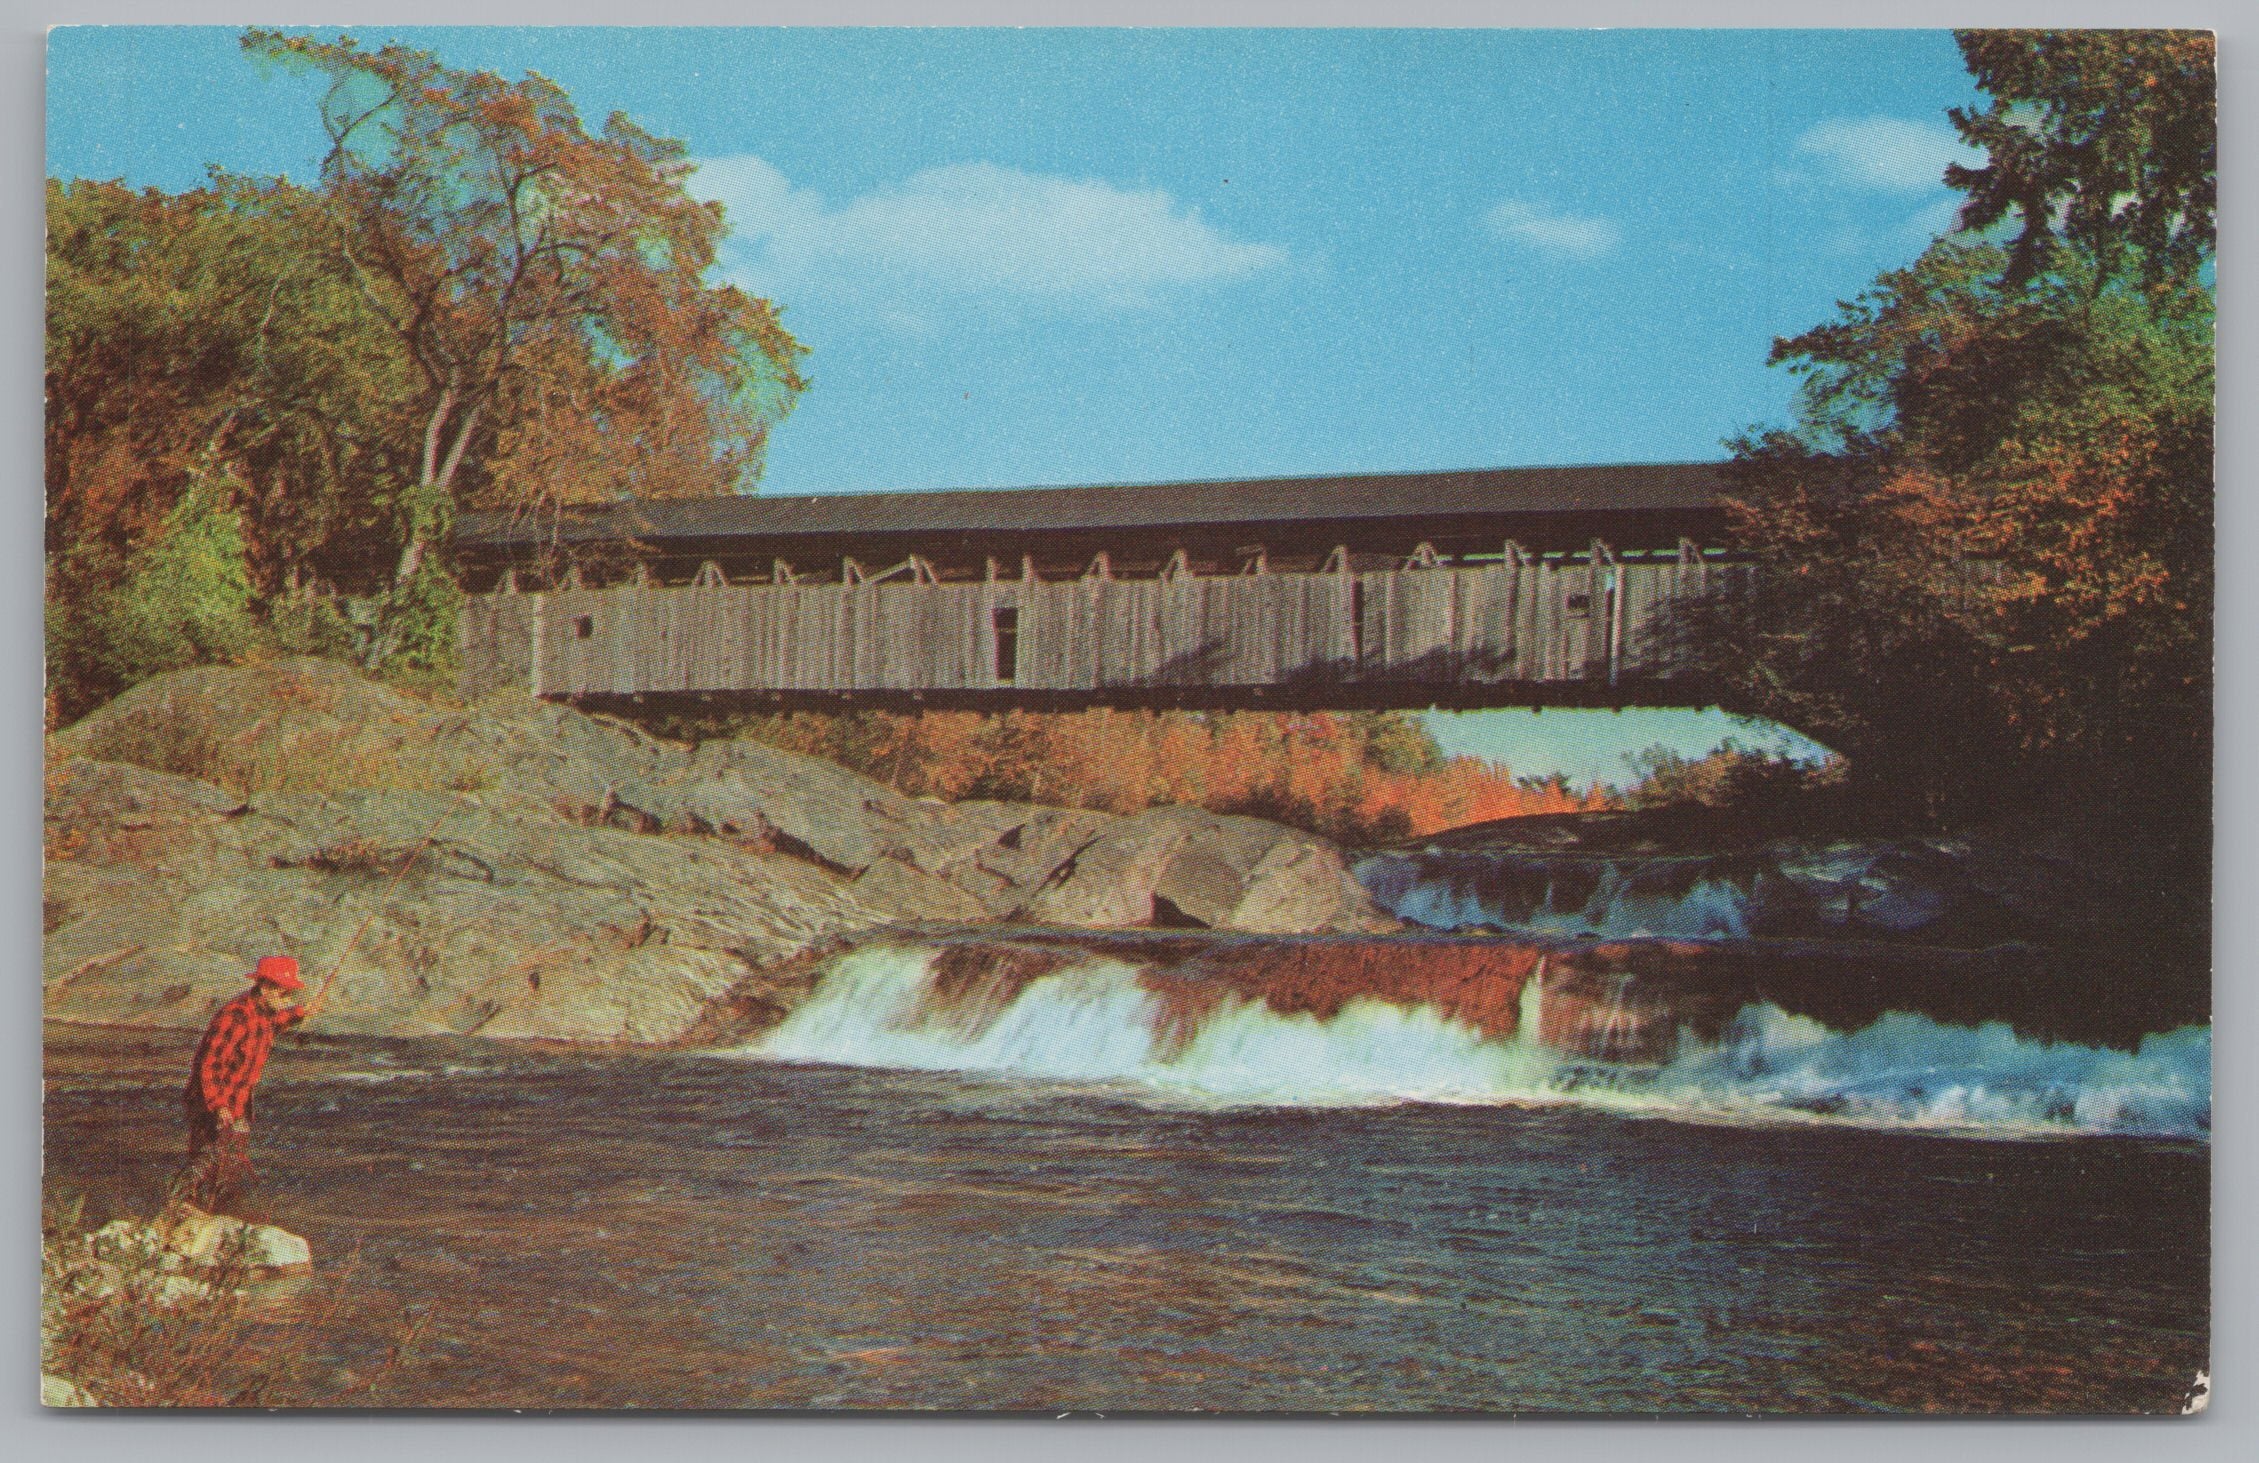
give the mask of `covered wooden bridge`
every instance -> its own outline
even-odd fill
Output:
[[[855,705],[1067,709],[1096,705],[1321,708],[1685,702],[1690,686],[1672,684],[1675,610],[1747,572],[1728,547],[1715,464],[1543,468],[1125,486],[627,502],[538,516],[468,515],[459,523],[454,548],[471,595],[462,630],[467,693],[522,683],[535,695],[591,703],[683,699],[775,708]]]

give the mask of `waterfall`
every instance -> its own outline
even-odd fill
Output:
[[[1672,1022],[1672,1008],[1621,978],[1576,995],[1576,973],[1536,957],[1479,961],[1405,945],[1394,961],[1395,978],[1365,993],[1341,989],[1339,969],[1327,977],[1322,1000],[1298,974],[1295,945],[1270,946],[1241,970],[1203,973],[1095,952],[1034,962],[1009,947],[878,944],[837,956],[806,1003],[735,1055],[754,1059],[957,1072],[1106,1086],[1140,1100],[1201,1105],[1328,1106],[1415,1102],[1587,1106],[1631,1113],[1725,1121],[1812,1121],[2009,1134],[2114,1133],[2203,1138],[2210,1130],[2210,1028],[2192,1027],[2144,1038],[2135,1051],[2035,1040],[1997,1023],[1958,1027],[1900,1011],[1846,1032],[1761,1002],[1743,1005],[1707,1036]],[[1469,985],[1494,988],[1488,1004]]]

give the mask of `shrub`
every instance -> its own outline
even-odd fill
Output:
[[[301,655],[340,660],[351,658],[358,646],[353,625],[332,597],[297,592],[281,595],[268,606],[266,631],[269,647],[279,655],[296,656]]]
[[[148,541],[128,557],[92,543],[68,555],[51,578],[51,586],[78,585],[77,596],[64,595],[50,610],[49,645],[57,714],[66,720],[150,676],[196,664],[234,662],[259,645],[261,630],[252,613],[253,589],[245,564],[241,519],[227,504],[232,480],[222,472],[191,475],[187,488]]]

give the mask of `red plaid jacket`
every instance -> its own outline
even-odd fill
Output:
[[[257,986],[224,1004],[214,1016],[196,1052],[187,1091],[188,1099],[213,1114],[245,1115],[278,1032],[303,1021],[306,1011],[301,1005],[270,1013],[261,1003]]]

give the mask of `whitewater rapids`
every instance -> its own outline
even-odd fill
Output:
[[[2026,1038],[2002,1023],[1960,1027],[1897,1011],[1848,1033],[1764,1003],[1745,1005],[1708,1041],[1683,1030],[1667,1060],[1644,1064],[1606,1062],[1541,1041],[1548,987],[1542,971],[1523,985],[1513,1032],[1497,1036],[1430,1006],[1354,998],[1327,1015],[1277,1012],[1258,997],[1231,994],[1206,1003],[1190,1018],[1135,963],[1091,954],[982,1003],[936,987],[933,946],[881,943],[838,956],[805,1003],[735,1055],[772,1061],[947,1072],[1120,1087],[1137,1099],[1189,1105],[1315,1107],[1403,1103],[1576,1104],[1636,1114],[1713,1120],[1847,1123],[2007,1136],[2113,1134],[2206,1139],[2210,1128],[2211,1030],[2199,1025],[2145,1037],[2134,1052]]]

